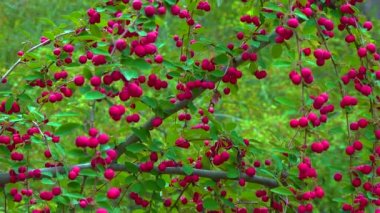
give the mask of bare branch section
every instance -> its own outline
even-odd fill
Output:
[[[239,178],[244,178],[248,182],[255,183],[266,186],[270,188],[277,187],[279,185],[276,180],[269,178],[258,176],[250,177],[244,174],[240,177],[236,178],[232,178],[228,177],[227,172],[222,171],[218,171],[198,169],[194,169],[192,174],[201,177],[207,178],[215,180],[235,180]],[[86,164],[81,164],[70,166],[66,168],[61,166],[59,167],[46,168],[40,169],[42,174],[43,175],[47,173],[51,174],[53,177],[57,175],[57,173],[65,173],[70,170],[74,167],[78,167],[82,169],[92,169],[91,163],[84,163]],[[163,172],[159,171],[157,167],[154,167],[153,171],[162,174],[182,175],[186,175],[182,167],[170,167],[166,168]],[[10,183],[10,175],[7,173],[0,173],[0,186],[5,184]],[[109,166],[116,171],[129,171],[124,165],[118,164],[113,164]],[[135,165],[138,166],[138,164]]]
[[[2,76],[0,81],[3,81],[18,65],[22,63],[21,57],[9,68],[3,76]],[[32,47],[28,50],[27,49],[26,53],[32,52],[37,49],[47,44],[52,41],[49,39]],[[66,31],[68,32],[61,33],[54,37],[54,40],[63,36],[74,33],[76,31]]]

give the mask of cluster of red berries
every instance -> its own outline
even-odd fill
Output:
[[[175,141],[175,145],[178,147],[182,148],[187,149],[191,146],[190,145],[189,141],[184,138],[181,137],[179,138]]]
[[[315,169],[315,168],[312,167],[311,162],[309,158],[304,158],[304,159],[298,166],[299,173],[298,178],[301,180],[308,178],[315,178],[317,177],[317,173]]]
[[[146,208],[148,205],[149,207],[149,201],[144,199],[143,198],[139,196],[140,195],[134,192],[131,192],[129,195],[130,198],[135,201],[135,204],[138,205],[143,206],[141,207]]]
[[[190,26],[194,25],[195,23],[194,19],[192,18],[190,13],[189,11],[185,9],[181,9],[178,5],[173,5],[170,10],[172,15],[174,16],[178,16],[181,19],[186,19],[187,24]]]
[[[244,15],[240,17],[240,21],[243,23],[252,24],[256,26],[257,27],[261,25],[261,24],[260,20],[258,16],[251,16],[247,14],[245,15]]]
[[[82,136],[78,136],[75,141],[76,146],[81,148],[85,148],[87,147],[96,149],[100,144],[102,145],[108,143],[109,139],[109,136],[105,133],[99,133],[99,131],[95,128],[90,128],[88,133],[90,137]]]
[[[9,109],[7,110],[8,107],[6,106],[7,104],[7,100],[6,102],[5,100],[1,102],[0,108],[0,112],[8,114],[19,113],[20,111],[20,107],[18,103],[16,101],[12,103]]]
[[[89,197],[81,199],[80,199],[78,203],[80,204],[78,205],[82,208],[86,208],[88,205],[92,205],[94,204],[93,200],[94,202],[93,198]]]
[[[102,157],[102,153],[99,151],[97,151],[94,157],[91,161],[91,165],[94,169],[96,166],[96,165],[100,165],[105,166],[110,164],[116,159],[118,155],[115,149],[109,149],[105,151],[106,155],[105,157]]]
[[[201,69],[206,71],[210,72],[215,70],[215,64],[211,58],[211,60],[205,59],[203,59],[201,63]]]
[[[311,70],[311,69],[305,67],[301,69],[301,72],[300,75],[297,71],[293,70],[289,73],[289,77],[292,82],[294,85],[298,85],[300,84],[302,80],[307,84],[311,84],[314,80],[313,74]]]
[[[164,89],[166,89],[168,86],[168,82],[160,79],[159,78],[158,76],[154,74],[150,74],[148,78],[147,85],[150,87],[152,87],[157,90]]]
[[[275,30],[275,31],[277,35],[275,39],[275,42],[278,43],[283,43],[285,41],[291,39],[293,35],[293,31],[290,29],[285,28],[287,27],[281,26],[277,26]]]
[[[89,23],[92,24],[100,23],[101,16],[100,13],[95,10],[96,9],[91,8],[89,10],[88,8],[87,14],[89,18]]]
[[[316,153],[321,153],[328,150],[330,146],[329,142],[327,140],[323,140],[318,142],[313,142],[311,145],[311,150]]]
[[[238,70],[239,69],[233,67],[229,67],[227,70],[227,71],[223,77],[222,76],[222,80],[225,84],[226,83],[236,84],[238,79],[240,79],[242,76],[242,72]]]
[[[197,6],[198,11],[199,10],[202,10],[206,12],[208,12],[212,9],[211,8],[210,4],[206,1],[203,0],[199,2]]]

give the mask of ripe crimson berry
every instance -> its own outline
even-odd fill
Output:
[[[172,203],[171,199],[169,198],[168,198],[164,200],[164,206],[166,207],[170,207]]]
[[[112,180],[114,178],[115,174],[114,170],[110,168],[109,168],[105,170],[104,173],[104,177],[108,180]]]
[[[299,26],[299,22],[298,22],[297,18],[290,18],[287,22],[288,26],[292,28],[297,28]]]
[[[254,167],[248,167],[245,172],[247,175],[248,176],[252,177],[253,176],[256,174],[256,171]]]
[[[132,8],[135,10],[140,10],[142,8],[142,4],[141,0],[133,0],[132,4]]]
[[[155,10],[154,6],[150,5],[149,5],[145,7],[144,10],[145,14],[147,17],[151,17],[155,14]]]
[[[119,188],[113,187],[109,189],[107,193],[107,198],[110,199],[116,199],[120,196],[121,190]]]

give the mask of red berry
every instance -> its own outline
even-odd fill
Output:
[[[297,18],[290,18],[287,22],[288,26],[292,28],[297,28],[299,26],[299,22],[298,22]]]
[[[120,196],[121,190],[119,188],[113,187],[109,189],[107,193],[107,198],[110,199],[116,199]]]
[[[334,180],[337,181],[341,181],[342,179],[342,174],[340,173],[335,173],[334,176]]]
[[[82,86],[83,85],[85,80],[83,76],[79,75],[74,77],[74,81],[75,85],[80,86]]]

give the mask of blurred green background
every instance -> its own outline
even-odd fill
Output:
[[[12,1],[0,1],[0,44],[1,48],[0,61],[0,70],[8,68],[17,58],[17,51],[26,49],[32,45],[38,43],[40,37],[44,31],[50,29],[53,25],[53,24],[57,26],[69,23],[68,19],[64,17],[74,11],[84,11],[95,1],[87,0],[76,0],[72,1],[64,0],[16,0]]]

